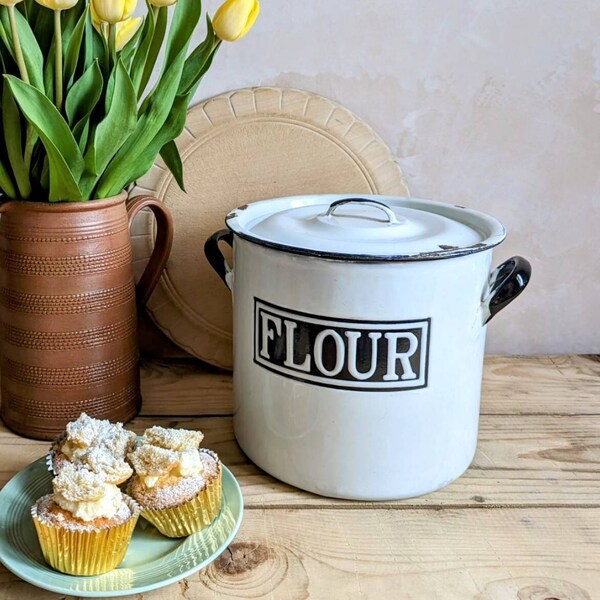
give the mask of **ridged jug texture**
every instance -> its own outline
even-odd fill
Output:
[[[126,202],[126,193],[113,198],[86,202],[53,204],[9,200],[0,206],[0,249],[1,415],[6,425],[20,434],[41,439],[51,439],[83,411],[97,418],[126,421],[134,417],[141,407],[139,379],[136,307],[145,303],[164,269],[172,243],[172,220],[167,208],[152,197],[138,197]],[[136,213],[148,206],[158,219],[155,250],[135,292],[129,225]]]

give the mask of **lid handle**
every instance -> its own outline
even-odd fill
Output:
[[[330,205],[324,217],[328,217],[332,216],[336,209],[342,205],[351,204],[369,205],[385,213],[388,219],[387,222],[391,224],[398,224],[398,220],[391,208],[382,202],[364,198],[348,198],[335,201]]]

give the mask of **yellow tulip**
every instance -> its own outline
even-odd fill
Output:
[[[134,18],[130,18],[117,24],[116,33],[116,51],[120,51],[133,37],[143,21],[141,17],[136,17]]]
[[[218,38],[227,41],[236,41],[245,36],[252,27],[260,11],[260,5],[258,0],[226,0],[220,7],[215,14],[213,20],[213,28]]]
[[[49,9],[57,11],[67,10],[74,7],[77,4],[78,0],[36,0],[37,3]]]
[[[14,6],[23,0],[0,0],[0,6],[5,6],[9,7],[10,6]]]
[[[177,2],[177,0],[149,0],[152,5],[159,8],[171,6]]]
[[[136,8],[137,0],[91,0],[93,18],[99,22],[105,22],[111,24],[115,24],[126,20],[130,17]]]

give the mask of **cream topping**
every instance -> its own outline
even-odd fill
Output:
[[[87,451],[88,447],[80,447],[75,445],[72,441],[68,440],[64,442],[61,448],[61,452],[67,456],[72,461],[82,456]]]
[[[161,477],[157,475],[152,475],[154,476],[140,476],[140,478],[143,482],[146,487],[150,488],[154,487]]]
[[[78,419],[67,424],[63,443],[60,447],[60,451],[72,461],[78,460],[91,448],[103,448],[118,458],[124,459],[127,452],[131,450],[135,443],[135,433],[124,429],[122,423],[111,424],[108,420],[100,420],[89,417],[86,413],[82,413]]]
[[[85,521],[89,521],[99,518],[112,518],[117,512],[122,502],[122,493],[115,484],[105,482],[104,478],[99,473],[94,473],[82,465],[67,464],[52,482],[54,493],[52,497],[58,506],[72,514],[75,518]]]
[[[202,474],[204,470],[203,463],[201,459],[200,454],[197,450],[187,451],[178,453],[179,455],[179,465],[173,470],[173,474],[183,477],[188,477]]]
[[[168,429],[156,426],[146,430],[140,445],[128,457],[142,483],[148,488],[152,488],[168,479],[193,477],[202,475],[205,469],[199,453],[198,446],[204,435],[198,431]]]
[[[116,515],[123,501],[121,491],[116,485],[110,484],[105,484],[105,490],[101,497],[96,500],[84,501],[74,501],[66,499],[60,492],[55,492],[52,499],[63,509],[71,513],[74,517],[83,521],[92,521],[99,518],[111,518]]]

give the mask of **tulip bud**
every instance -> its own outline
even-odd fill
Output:
[[[177,0],[149,0],[151,5],[152,5],[159,8],[171,6],[177,2]]]
[[[124,21],[129,18],[136,8],[137,0],[91,0],[91,5],[93,13],[93,18],[99,21],[115,24]]]
[[[0,0],[0,6],[14,6],[23,0]]]
[[[143,21],[141,17],[136,17],[134,18],[130,18],[117,24],[116,29],[116,51],[120,51],[133,37]]]
[[[77,4],[78,0],[36,0],[37,3],[49,9],[57,11],[67,10],[73,8]]]
[[[253,25],[260,11],[260,5],[258,0],[226,0],[216,12],[212,22],[215,33],[220,40],[231,41],[237,41],[246,35]]]

